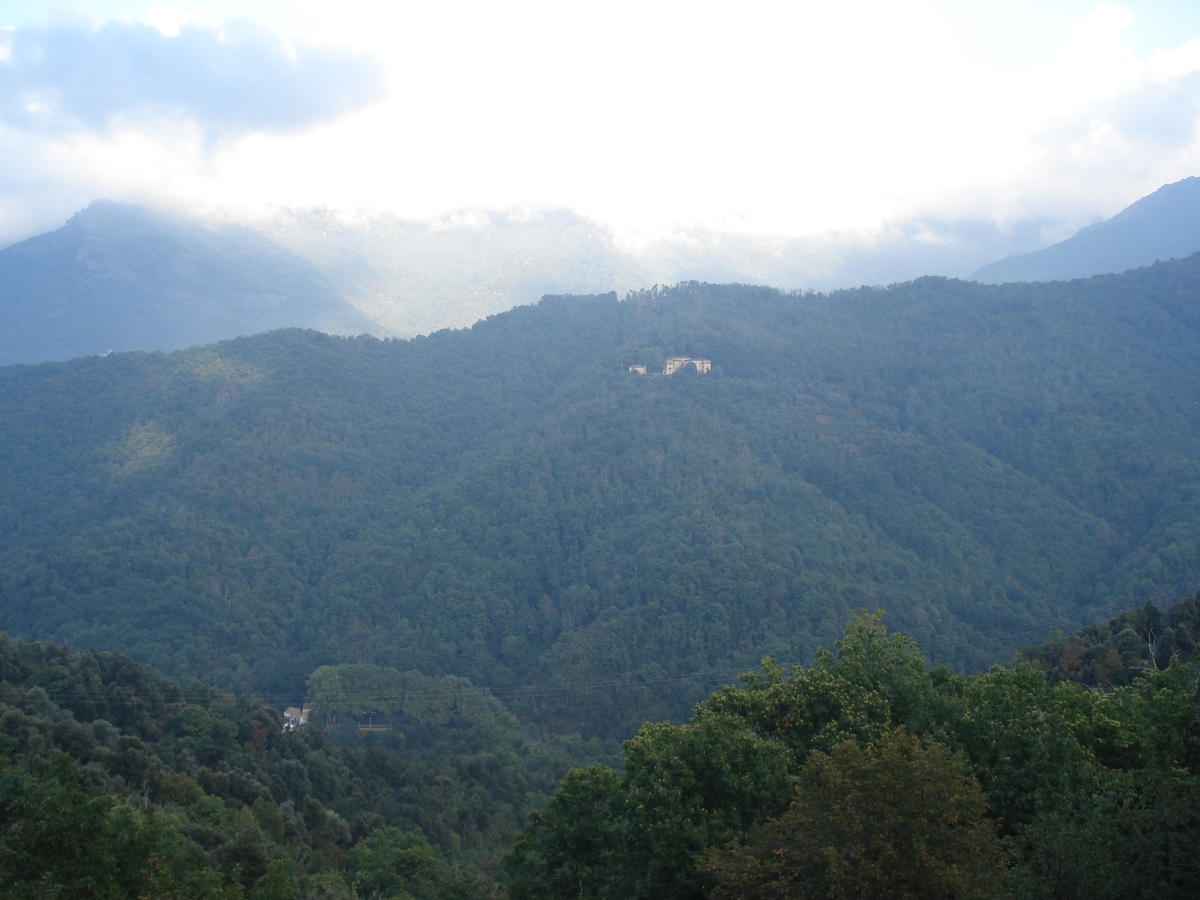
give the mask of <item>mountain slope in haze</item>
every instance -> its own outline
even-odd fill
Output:
[[[170,350],[288,326],[309,327],[336,333],[382,332],[380,328],[354,310],[313,266],[246,228],[216,232],[177,216],[110,201],[96,201],[55,231],[0,250],[0,364],[36,362],[126,350]]]
[[[859,608],[881,608],[937,661],[960,671],[980,668],[1057,627],[1071,628],[1139,602],[1184,595],[1200,581],[1200,468],[1200,256],[1119,275],[1066,283],[993,286],[937,279],[823,295],[693,283],[631,296],[552,297],[458,330],[400,342],[283,331],[162,356],[124,354],[0,372],[0,626],[13,634],[124,650],[167,671],[249,691],[293,692],[321,665],[352,662],[466,677],[490,689],[514,711],[552,727],[620,735],[644,720],[680,715],[705,692],[770,655],[785,663],[806,659]],[[638,377],[627,366],[660,362],[665,353],[711,358],[712,374]]]
[[[1019,228],[1004,232],[980,222],[912,222],[876,236],[846,234],[790,238],[687,229],[632,247],[622,247],[608,228],[566,210],[464,211],[434,220],[406,220],[384,212],[282,211],[254,228],[202,223],[140,207],[98,200],[59,229],[0,250],[0,364],[41,361],[132,349],[167,350],[283,327],[309,327],[329,333],[409,336],[462,326],[550,294],[621,292],[692,279],[827,289],[841,286],[901,281],[925,273],[959,275],[1006,250],[1029,246],[1030,235]]]
[[[989,283],[1062,280],[1124,271],[1163,260],[1182,258],[1200,250],[1200,177],[1191,177],[1165,186],[1134,203],[1110,219],[1087,227],[1072,237],[1039,251],[1011,257],[981,267],[970,276],[973,280]]]
[[[535,302],[546,294],[582,294],[629,290],[682,281],[735,282],[820,290],[908,280],[924,274],[965,275],[985,260],[1036,245],[1037,227],[1031,222],[1005,230],[978,221],[915,221],[897,224],[876,235],[840,233],[788,238],[768,235],[721,232],[693,226],[625,247],[607,228],[567,210],[463,211],[435,220],[406,220],[380,211],[347,212],[312,210],[282,211],[256,227],[273,240],[314,263],[363,314],[403,335],[428,333],[444,327],[464,327],[488,315]]]
[[[1044,221],[1024,220],[1002,229],[992,222],[968,219],[946,220],[928,218],[891,222],[871,232],[829,232],[793,237],[711,231],[698,226],[682,229],[644,245],[639,255],[658,271],[670,272],[672,282],[696,280],[770,285],[786,289],[812,289],[824,291],[868,285],[893,284],[928,275],[964,277],[984,261],[1037,246]]]
[[[428,333],[447,327],[465,327],[489,315],[536,302],[545,294],[623,292],[670,280],[670,272],[618,249],[606,229],[565,210],[491,212],[467,211],[436,220],[407,220],[375,210],[351,215],[324,210],[300,212],[283,212],[257,227],[272,240],[313,262],[364,314],[404,337]]]

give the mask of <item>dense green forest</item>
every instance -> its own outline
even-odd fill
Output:
[[[1198,653],[1195,637],[1200,634],[1200,593],[1173,603],[1165,613],[1149,601],[1141,609],[1128,611],[1107,621],[1090,625],[1067,637],[1055,635],[1046,643],[1019,651],[1017,658],[1028,662],[1047,675],[1052,682],[1069,681],[1095,688],[1108,688],[1130,685],[1142,673],[1166,668],[1173,659],[1196,664]]]
[[[502,891],[515,900],[649,898],[769,900],[852,896],[1089,900],[1191,897],[1200,871],[1200,669],[1177,655],[1155,662],[1153,636],[1165,620],[1181,647],[1200,638],[1196,596],[1162,614],[1150,606],[1023,653],[1032,659],[967,677],[927,667],[913,640],[883,628],[878,614],[856,616],[833,652],[819,651],[812,666],[781,667],[772,661],[701,701],[686,724],[646,723],[609,764],[598,764],[597,746],[545,739],[508,717],[495,699],[464,682],[359,665],[323,668],[309,687],[326,709],[325,722],[288,733],[274,709],[195,683],[182,687],[113,652],[83,652],[0,637],[0,892],[13,898],[146,896],[200,900],[485,900]],[[1130,684],[1099,689],[1037,671],[1061,647],[1132,629],[1151,639],[1139,649],[1123,640]],[[340,746],[333,709],[352,717],[397,716],[383,740]]]
[[[282,705],[298,702],[319,667],[354,663],[471,680],[521,718],[555,730],[624,738],[646,719],[674,718],[764,656],[803,663],[839,635],[854,608],[881,608],[937,662],[960,674],[978,670],[1056,627],[1069,631],[1148,599],[1159,602],[1193,591],[1200,580],[1200,387],[1192,374],[1200,343],[1200,257],[1069,283],[991,286],[937,279],[823,295],[693,283],[628,296],[553,297],[462,329],[401,342],[285,331],[162,355],[129,353],[0,370],[0,626],[16,637],[123,651],[175,678],[202,680]],[[667,354],[712,358],[713,373],[641,378],[626,368]]]
[[[610,748],[544,736],[520,724],[497,703],[475,688],[463,703],[464,685],[419,684],[403,729],[338,743],[339,730],[310,727],[285,733],[279,713],[258,702],[224,694],[197,681],[181,687],[119,654],[69,649],[0,637],[0,894],[6,897],[63,897],[308,898],[343,900],[383,896],[425,900],[467,900],[492,896],[500,858],[533,805],[546,802],[566,770],[587,760],[613,759]],[[453,720],[444,715],[447,696],[455,706]]]
[[[1200,872],[1200,703],[1197,668],[1176,658],[1144,671],[1127,686],[1095,691],[1068,679],[1054,683],[1026,662],[963,678],[942,667],[929,671],[913,640],[886,631],[876,616],[855,618],[834,652],[820,653],[812,667],[781,668],[772,662],[704,700],[686,724],[649,723],[624,745],[623,773],[601,765],[571,771],[547,808],[534,814],[506,862],[508,896],[522,900],[649,898],[657,900],[819,900],[823,898],[1013,898],[1075,900],[1193,897]],[[1193,641],[1200,635],[1194,608],[1175,625]]]

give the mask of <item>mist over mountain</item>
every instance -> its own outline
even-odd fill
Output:
[[[281,211],[253,228],[196,221],[144,207],[97,200],[61,228],[0,250],[0,311],[7,326],[0,340],[0,364],[53,360],[124,350],[169,350],[285,327],[304,327],[337,334],[415,335],[471,324],[484,317],[555,294],[619,293],[688,280],[776,285],[788,289],[826,289],[903,281],[924,274],[963,275],[984,259],[1038,243],[1038,222],[1002,231],[990,223],[930,220],[897,224],[878,235],[836,234],[789,238],[688,229],[627,247],[602,225],[565,210],[463,211],[440,219],[408,220],[376,211]]]
[[[247,228],[214,230],[178,216],[113,201],[96,201],[57,230],[0,250],[0,364],[34,362],[129,350],[172,350],[285,326],[309,327],[336,333],[387,332],[349,306],[314,266]]]
[[[671,282],[692,280],[762,284],[788,289],[834,290],[869,285],[883,285],[913,280],[924,275],[964,277],[986,258],[1038,246],[1047,221],[1025,220],[1005,229],[983,220],[920,218],[890,223],[875,232],[830,232],[798,237],[786,237],[688,229],[651,241],[640,250],[640,257],[654,262],[656,268],[672,273]]]
[[[537,301],[546,294],[624,292],[684,281],[770,285],[786,289],[824,290],[906,281],[927,274],[964,276],[985,260],[1038,245],[1043,222],[1024,222],[1006,230],[984,221],[915,220],[891,225],[878,234],[834,233],[792,238],[688,228],[635,243],[619,242],[608,228],[568,210],[462,211],[440,219],[408,220],[377,211],[282,211],[256,227],[270,238],[312,262],[366,316],[401,335],[425,334],[444,327],[463,327],[489,315]]]
[[[411,336],[449,327],[462,327],[515,306],[533,304],[546,294],[623,292],[673,280],[671,271],[618,249],[608,229],[566,210],[466,211],[440,219],[408,220],[374,210],[351,214],[328,210],[282,211],[258,227],[266,236],[312,262],[365,315],[397,334]]]
[[[1200,177],[1191,177],[1162,187],[1132,204],[1110,219],[1088,226],[1072,237],[1044,249],[1000,260],[981,267],[969,276],[974,280],[989,283],[1062,280],[1123,271],[1165,260],[1184,257],[1200,250]]]

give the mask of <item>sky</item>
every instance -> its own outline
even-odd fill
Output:
[[[942,0],[597,2],[407,2],[276,0],[203,0],[167,5],[137,0],[0,0],[0,245],[50,229],[99,196],[200,214],[252,219],[279,207],[376,208],[414,219],[465,209],[567,208],[605,225],[630,243],[683,228],[791,236],[847,231],[875,236],[911,219],[985,221],[1006,229],[1041,221],[1047,242],[1113,213],[1163,184],[1200,173],[1200,3]]]

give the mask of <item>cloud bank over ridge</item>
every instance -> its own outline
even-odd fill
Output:
[[[1151,0],[1093,4],[959,3],[946,0],[749,0],[740,8],[681,0],[612,0],[602,6],[533,0],[456,0],[424,5],[345,0],[335,9],[316,0],[241,0],[259,20],[212,25],[229,0],[190,0],[188,7],[149,10],[141,0],[105,0],[129,16],[99,23],[0,23],[0,245],[54,227],[97,196],[250,220],[274,209],[377,209],[409,221],[436,221],[456,210],[566,209],[609,228],[622,248],[666,244],[685,256],[709,243],[734,244],[768,275],[800,246],[847,259],[869,245],[917,248],[931,264],[953,256],[970,269],[1002,252],[1023,252],[1061,239],[1163,185],[1200,171],[1200,15],[1161,13],[1157,31],[1146,32]]]

